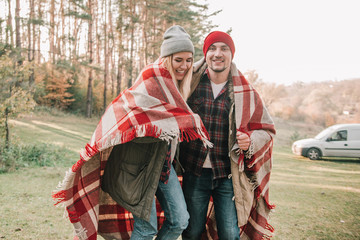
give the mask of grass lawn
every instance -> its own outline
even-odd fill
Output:
[[[273,239],[342,239],[360,239],[360,160],[331,159],[314,161],[292,155],[290,148],[291,137],[295,130],[301,133],[301,137],[310,135],[316,126],[308,126],[299,124],[282,123],[277,124],[278,136],[275,142],[273,170],[271,178],[270,201],[277,206],[271,215],[270,222],[275,229],[275,235]],[[63,217],[64,209],[52,206],[51,192],[63,178],[65,171],[78,159],[78,151],[87,143],[99,119],[88,120],[70,115],[64,115],[55,116],[47,114],[35,115],[13,120],[11,130],[12,138],[25,143],[47,143],[65,146],[71,153],[72,159],[64,159],[64,162],[57,167],[29,168],[10,173],[0,174],[0,239],[72,239],[73,229],[69,221]],[[314,135],[319,131],[315,130]]]
[[[275,212],[271,216],[270,222],[276,229],[275,239],[360,239],[360,160],[328,160],[312,161],[306,158],[298,157],[293,156],[289,148],[275,148],[273,171],[271,178],[271,186],[270,199],[276,206]]]

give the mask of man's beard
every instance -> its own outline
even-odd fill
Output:
[[[221,69],[215,69],[211,66],[208,67],[214,72],[215,72],[219,73],[224,71],[229,67],[225,66]]]

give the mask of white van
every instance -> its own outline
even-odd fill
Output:
[[[345,157],[360,158],[360,124],[338,124],[330,127],[326,129],[319,133],[316,137],[308,139],[304,139],[296,141],[292,144],[292,152],[297,155],[307,157],[312,160],[320,159],[322,157]]]

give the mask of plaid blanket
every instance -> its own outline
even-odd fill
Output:
[[[212,145],[208,140],[208,135],[199,116],[193,113],[184,101],[167,70],[162,67],[160,60],[146,67],[141,73],[132,87],[122,92],[107,108],[89,142],[80,153],[80,159],[67,172],[64,179],[52,195],[57,204],[65,205],[69,218],[75,229],[75,239],[97,239],[97,234],[101,235],[106,239],[129,239],[133,226],[132,215],[112,200],[112,198],[100,189],[100,179],[113,146],[127,142],[139,137],[153,137],[170,142],[173,138],[182,141],[188,141],[196,139],[201,139],[207,147]],[[160,227],[163,217],[159,209]]]
[[[241,179],[244,181],[250,181],[250,188],[238,192],[233,178],[235,197],[235,202],[244,195],[250,196],[250,201],[249,211],[242,212],[239,208],[245,208],[242,202],[237,204],[237,208],[239,223],[241,230],[241,239],[250,239],[254,240],[267,239],[273,235],[274,229],[267,221],[270,210],[276,206],[269,204],[269,183],[272,164],[272,157],[273,137],[276,133],[273,121],[264,105],[259,94],[248,82],[238,69],[234,63],[232,63],[231,70],[232,81],[233,85],[235,109],[235,116],[229,116],[235,121],[236,129],[249,135],[251,139],[251,145],[249,151],[245,154],[240,151],[236,142],[231,152],[231,161],[234,161],[235,169],[232,166],[232,175],[237,177],[242,173],[246,172],[250,179]],[[209,206],[207,225],[207,232],[203,235],[202,239],[218,239],[212,201]],[[195,71],[193,85],[193,90],[200,79],[207,66],[203,58],[194,65]],[[246,176],[243,173],[242,177]]]

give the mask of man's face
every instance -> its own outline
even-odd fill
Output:
[[[211,70],[215,72],[222,72],[226,69],[230,67],[231,62],[232,58],[232,55],[230,47],[226,44],[222,42],[216,42],[209,47],[206,54],[206,62]]]

